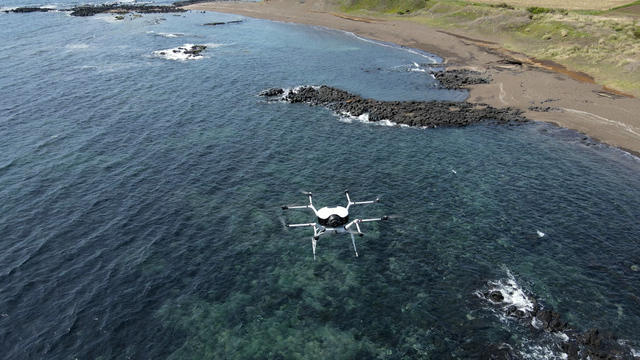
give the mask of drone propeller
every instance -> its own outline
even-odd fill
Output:
[[[351,229],[346,230],[350,233],[354,235],[356,235],[360,237],[362,237],[366,234],[368,233],[366,232],[358,232],[357,230],[353,229],[349,228]]]
[[[289,228],[286,222],[284,217],[282,216],[278,216],[278,219],[284,229],[287,231],[289,230]]]
[[[307,196],[312,195],[312,193],[307,191],[301,190],[299,190],[300,193]]]

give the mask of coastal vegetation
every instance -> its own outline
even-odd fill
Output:
[[[481,40],[496,42],[503,48],[541,60],[553,61],[573,70],[583,72],[593,77],[596,82],[625,93],[640,96],[640,1],[630,3],[624,0],[594,1],[511,0],[507,2],[495,0],[484,0],[480,2],[471,2],[451,0],[396,0],[392,1],[374,0],[344,0],[341,4],[342,11],[356,15],[417,22]],[[546,7],[551,3],[562,3],[562,8]]]

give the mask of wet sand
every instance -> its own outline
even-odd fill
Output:
[[[266,2],[219,2],[190,5],[187,9],[212,11],[237,14],[257,18],[321,26],[351,32],[359,36],[418,49],[440,56],[449,67],[481,71],[493,79],[492,83],[471,86],[467,101],[485,103],[498,108],[507,106],[524,110],[527,117],[534,120],[549,122],[583,133],[596,140],[640,156],[640,101],[636,98],[607,89],[595,83],[588,75],[574,72],[561,66],[534,59],[502,49],[498,39],[478,38],[473,34],[445,32],[410,21],[390,21],[373,18],[356,17],[335,13],[336,9],[325,5],[323,0],[308,0],[302,4],[297,0],[270,0]],[[554,108],[553,111],[544,112],[527,110],[532,106]]]

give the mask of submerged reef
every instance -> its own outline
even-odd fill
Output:
[[[515,125],[529,121],[521,110],[510,108],[495,108],[485,104],[448,101],[380,101],[372,99],[366,99],[342,90],[322,85],[318,87],[314,86],[304,86],[293,89],[281,89],[275,88],[266,90],[260,93],[261,96],[293,103],[306,103],[312,105],[325,106],[340,114],[354,117],[367,116],[369,121],[388,121],[397,124],[419,127],[433,128],[438,127],[459,127],[482,123],[491,123]]]

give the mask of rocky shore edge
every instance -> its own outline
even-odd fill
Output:
[[[488,123],[510,125],[518,125],[529,121],[520,110],[512,108],[495,108],[485,104],[477,103],[446,101],[381,101],[363,98],[340,89],[323,85],[321,86],[303,86],[292,89],[273,88],[262,91],[259,95],[267,98],[272,101],[283,101],[291,103],[304,103],[316,106],[324,106],[339,114],[355,117],[367,115],[369,121],[381,121],[385,120],[400,125],[429,128],[444,127],[460,127],[483,123]]]
[[[131,12],[144,13],[178,13],[188,11],[175,5],[136,5],[112,3],[114,4],[90,5],[82,5],[67,9],[59,9],[35,7],[21,7],[2,11],[6,13],[24,13],[37,12],[60,11],[69,11],[71,16],[91,16],[102,13],[111,13],[122,14]]]
[[[533,296],[523,293],[519,295],[526,298],[527,306],[518,306],[508,300],[519,291],[499,286],[491,281],[488,287],[483,291],[477,294],[509,318],[522,321],[523,324],[529,324],[531,331],[545,331],[550,333],[562,335],[562,341],[559,345],[561,351],[566,355],[565,360],[611,360],[615,359],[624,360],[640,360],[628,343],[615,337],[612,333],[601,331],[594,327],[582,333],[568,324],[558,312],[542,308]],[[503,347],[492,349],[491,359],[515,359],[519,358],[510,348]]]

